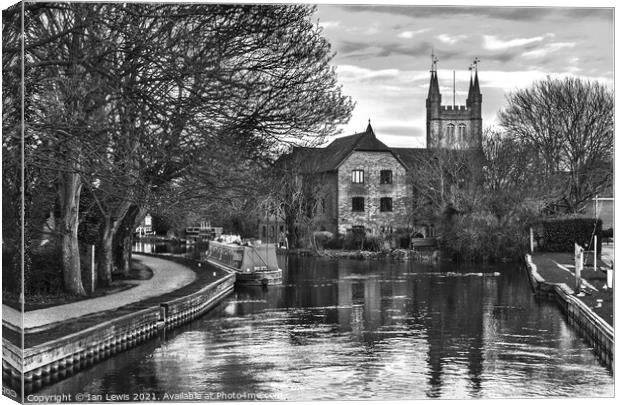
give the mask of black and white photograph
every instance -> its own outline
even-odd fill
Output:
[[[403,401],[408,400],[595,400],[610,404],[615,396],[614,158],[615,77],[615,5],[611,0],[586,3],[525,2],[517,3],[409,1],[378,2],[124,1],[2,1],[2,403]]]

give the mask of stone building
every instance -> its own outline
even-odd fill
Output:
[[[362,228],[369,234],[388,234],[398,230],[434,236],[433,222],[416,220],[410,176],[414,176],[419,159],[431,159],[437,149],[462,150],[477,150],[481,148],[482,132],[481,106],[482,98],[480,91],[477,70],[470,80],[469,93],[465,106],[442,106],[435,61],[431,73],[428,97],[426,101],[427,117],[427,148],[392,148],[378,140],[369,121],[366,131],[336,139],[327,146],[315,148],[298,147],[282,159],[295,167],[299,174],[307,180],[312,179],[320,185],[313,192],[319,204],[313,218],[318,229],[343,234],[356,228]],[[283,230],[283,219],[276,216],[262,219],[259,225],[259,235],[263,240],[274,241],[275,233]]]
[[[399,227],[408,227],[409,222],[411,189],[407,181],[407,166],[393,150],[376,138],[373,128],[369,122],[366,131],[337,139],[324,148],[295,148],[292,153],[294,160],[302,163],[301,169],[304,176],[321,176],[321,186],[315,191],[320,202],[319,207],[315,215],[322,228],[333,233],[343,233],[355,227],[362,227],[371,233],[389,232]]]

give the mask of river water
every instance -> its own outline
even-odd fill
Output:
[[[66,393],[81,394],[83,399],[106,400],[105,395],[126,395],[133,399],[176,401],[190,399],[208,400],[264,398],[278,400],[355,399],[412,399],[439,398],[450,399],[535,397],[540,398],[614,396],[613,373],[600,365],[592,350],[568,323],[553,301],[533,297],[523,270],[513,264],[494,267],[440,265],[379,261],[333,260],[318,258],[281,257],[285,283],[279,287],[238,289],[213,310],[201,318],[41,390],[37,394]]]

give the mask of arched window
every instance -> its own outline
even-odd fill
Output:
[[[465,145],[465,139],[466,129],[466,125],[464,124],[459,124],[458,129],[458,141],[461,145]]]
[[[446,141],[447,145],[451,145],[454,144],[455,138],[454,140],[455,132],[455,128],[454,124],[448,124],[446,131]]]

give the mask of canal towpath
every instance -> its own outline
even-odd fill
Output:
[[[23,328],[26,333],[30,332],[41,331],[65,321],[86,316],[100,312],[112,310],[150,298],[163,295],[179,289],[193,282],[196,278],[196,273],[187,267],[175,262],[151,256],[134,254],[134,258],[152,270],[153,276],[147,280],[137,280],[133,281],[136,285],[132,288],[107,295],[52,307],[25,312],[22,319],[22,313],[6,305],[2,306],[3,316],[2,314],[3,323],[9,327],[21,328],[23,319]]]
[[[581,274],[582,282],[585,292],[582,296],[576,296],[613,328],[614,322],[614,303],[613,288],[606,288],[607,274],[602,269],[613,269],[614,255],[614,244],[603,245],[600,260],[595,271],[592,266],[585,266]],[[574,255],[570,253],[558,252],[534,252],[532,256],[532,262],[536,265],[538,274],[548,283],[557,284],[566,284],[571,290],[576,291],[576,285]]]

